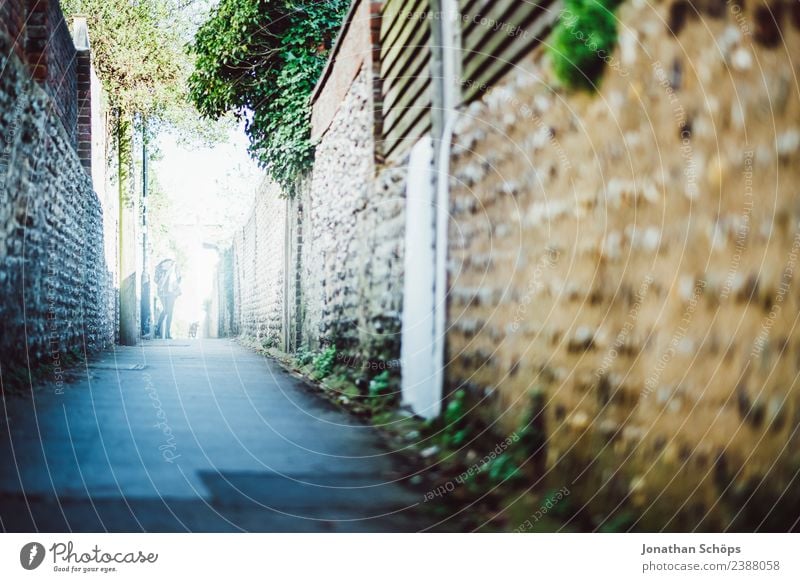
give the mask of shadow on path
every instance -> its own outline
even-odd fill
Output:
[[[27,398],[4,396],[0,432],[0,530],[9,531],[418,531],[436,521],[423,512],[422,493],[409,487],[391,453],[382,448],[377,432],[309,392],[276,364],[227,340],[153,341],[134,348],[118,347],[85,366],[80,380],[64,387],[63,394],[46,384]]]

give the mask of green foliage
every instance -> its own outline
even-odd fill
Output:
[[[470,431],[467,427],[454,432],[447,437],[447,444],[451,447],[455,448],[459,447],[465,443],[468,439],[470,435]]]
[[[296,352],[295,359],[299,367],[304,367],[310,364],[314,360],[314,355],[313,351],[309,350],[306,345],[302,345],[298,347]]]
[[[313,361],[314,379],[320,380],[329,376],[333,371],[336,355],[336,347],[332,345],[326,348],[315,357]]]
[[[490,462],[488,475],[490,480],[494,483],[503,483],[515,478],[521,476],[520,469],[511,452],[506,452],[499,455]]]
[[[598,529],[602,533],[614,533],[627,532],[632,527],[636,520],[633,514],[629,511],[623,510],[604,522],[604,524]]]
[[[396,378],[389,370],[384,370],[370,380],[368,387],[368,392],[369,398],[367,402],[373,416],[374,417],[392,407],[398,399],[398,392]]]
[[[544,394],[540,389],[536,388],[530,392],[528,407],[517,432],[519,436],[518,449],[522,450],[524,455],[533,457],[533,460],[544,457],[544,450],[547,440],[544,428],[544,420],[543,411],[545,399]]]
[[[548,48],[556,76],[568,87],[591,90],[595,89],[596,85],[613,50],[617,40],[617,19],[614,11],[622,0],[565,0],[564,7]]]
[[[450,398],[444,412],[443,418],[445,425],[443,432],[443,445],[453,448],[457,448],[464,444],[468,439],[471,433],[471,428],[467,413],[467,396],[465,390],[457,390]]]
[[[450,399],[444,411],[444,421],[447,426],[455,426],[463,422],[465,411],[465,404],[466,394],[464,390],[457,390]]]
[[[553,518],[565,520],[573,516],[575,509],[573,506],[571,497],[564,495],[559,495],[559,489],[549,489],[544,495],[542,504],[545,505],[549,501],[552,506],[548,510],[548,515]]]
[[[232,112],[240,119],[245,119],[251,155],[269,170],[274,179],[289,193],[296,177],[309,168],[313,160],[313,147],[310,140],[310,117],[309,96],[324,67],[328,53],[349,3],[345,0],[221,0],[198,31],[189,49],[195,58],[195,68],[189,79],[190,97],[204,116],[215,119]]]
[[[121,184],[126,181],[125,166],[134,162],[129,145],[123,142],[131,140],[131,134],[145,127],[148,141],[165,129],[173,130],[182,141],[207,144],[223,142],[230,119],[222,123],[198,119],[197,111],[188,98],[186,84],[192,63],[184,47],[194,32],[193,18],[205,10],[205,3],[191,0],[61,0],[60,5],[68,23],[72,22],[71,15],[80,14],[86,17],[93,65],[102,84],[107,105],[114,113],[114,122],[118,125],[113,131],[119,147],[118,168]]]
[[[390,374],[388,370],[384,370],[370,381],[369,386],[369,395],[374,398],[386,396],[392,393],[390,382]]]
[[[186,60],[182,53],[180,36],[176,24],[175,6],[173,0],[141,0],[134,2],[123,0],[62,0],[61,5],[65,15],[86,14],[94,67],[107,93],[110,106],[129,117],[135,114],[151,114],[163,111],[168,104],[173,103],[180,92],[181,64]]]
[[[514,484],[524,480],[526,474],[533,476],[539,476],[543,470],[541,462],[544,458],[544,447],[546,440],[543,423],[542,409],[544,405],[544,393],[536,387],[530,394],[529,404],[518,428],[510,438],[506,449],[490,461],[487,467],[488,471],[488,480],[494,484]],[[493,438],[499,438],[496,434]]]

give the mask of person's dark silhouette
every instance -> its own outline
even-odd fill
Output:
[[[156,282],[158,289],[158,295],[163,307],[158,320],[156,328],[155,337],[160,338],[171,339],[171,327],[175,302],[177,298],[181,293],[180,286],[181,278],[177,270],[177,265],[175,261],[171,259],[165,259],[157,265],[155,275]]]

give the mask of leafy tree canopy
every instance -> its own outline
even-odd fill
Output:
[[[188,81],[190,97],[204,116],[215,120],[229,112],[246,121],[246,130],[250,139],[250,152],[289,193],[295,178],[309,167],[313,158],[313,147],[310,141],[310,119],[309,96],[324,67],[328,53],[350,2],[343,0],[221,0],[198,31],[189,49],[195,60],[195,68]]]
[[[79,13],[86,16],[89,27],[94,66],[106,90],[112,107],[121,109],[127,113],[152,113],[161,109],[172,100],[178,89],[182,56],[177,28],[167,25],[173,9],[171,0],[141,0],[137,2],[126,0],[61,0],[62,9],[66,15]]]
[[[197,113],[186,92],[186,82],[193,65],[184,48],[197,28],[192,19],[208,15],[207,0],[61,0],[61,8],[69,21],[71,15],[80,14],[87,18],[94,67],[104,87],[110,107],[119,112],[124,119],[146,118],[149,131],[152,135],[165,126],[176,129],[187,138],[211,143],[221,138],[222,128],[210,123],[198,123]]]

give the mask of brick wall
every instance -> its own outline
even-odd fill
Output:
[[[599,527],[625,513],[639,519],[638,527],[754,528],[786,530],[797,516],[800,408],[800,335],[796,323],[800,297],[794,275],[800,250],[800,108],[791,56],[800,54],[798,20],[779,16],[785,46],[772,46],[761,3],[749,1],[742,20],[724,5],[699,21],[671,3],[624,3],[619,11],[621,35],[616,67],[606,70],[598,95],[558,90],[543,52],[537,49],[481,101],[465,110],[457,131],[452,162],[448,360],[448,388],[464,387],[479,399],[482,412],[502,426],[515,427],[534,401],[546,432],[546,482],[568,486]],[[666,21],[679,30],[677,39],[666,29]]]
[[[302,201],[304,211],[301,283],[304,304],[303,341],[314,348],[324,343],[335,342],[339,349],[360,360],[399,358],[399,330],[402,284],[402,252],[404,224],[403,199],[397,195],[396,179],[376,180],[371,77],[367,68],[362,68],[349,90],[327,132],[318,145],[310,187]]]
[[[44,85],[51,98],[51,102],[69,137],[74,141],[76,136],[77,102],[76,53],[69,28],[62,13],[58,0],[26,0],[25,41],[25,58],[32,77]]]
[[[89,50],[76,51],[76,107],[76,123],[75,130],[77,151],[83,165],[88,172],[92,172],[93,154],[94,145],[92,138],[93,106],[92,93],[92,70],[91,55]]]
[[[373,129],[375,136],[381,136],[380,113],[381,85],[379,68],[381,8],[385,2],[381,0],[357,0],[352,3],[327,64],[311,96],[312,109],[311,126],[312,140],[317,140],[327,131],[346,96],[357,74],[365,67],[372,71],[371,79],[374,107],[375,123]]]
[[[11,43],[9,49],[13,51],[19,59],[24,59],[25,55],[24,46],[24,40],[25,4],[24,0],[0,0],[0,32],[4,32],[10,40]]]
[[[0,32],[5,34],[10,41],[9,53],[13,52],[27,67],[27,74],[39,82],[51,98],[49,103],[69,137],[75,144],[79,133],[77,129],[79,100],[78,86],[81,69],[80,56],[76,51],[69,26],[64,17],[58,0],[0,0]],[[84,71],[88,71],[89,55],[85,53]]]
[[[6,62],[0,80],[0,114],[3,130],[3,156],[7,170],[0,175],[4,202],[0,210],[0,319],[4,326],[0,341],[3,378],[27,378],[27,371],[36,363],[51,364],[57,369],[68,350],[96,350],[113,340],[113,329],[109,300],[114,294],[104,255],[103,213],[100,201],[52,105],[52,99],[30,76],[26,66],[14,55]],[[12,40],[0,32],[0,53],[11,54]]]
[[[292,312],[299,328],[298,341],[313,348],[332,342],[353,361],[394,360],[399,359],[404,230],[404,168],[381,166],[381,126],[380,31],[382,2],[361,0],[355,2],[313,98],[312,133],[319,141],[310,183],[297,202],[296,215],[300,217],[295,230],[301,245],[292,264],[299,274],[293,284],[299,303]]]

